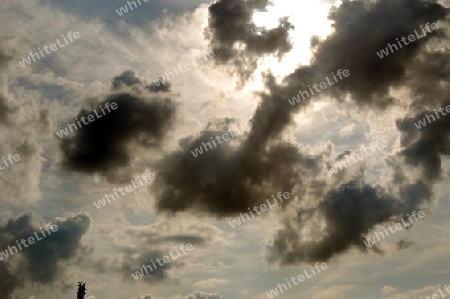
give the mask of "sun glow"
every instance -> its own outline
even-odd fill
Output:
[[[273,6],[268,7],[266,12],[255,12],[253,16],[253,20],[256,25],[260,27],[265,27],[269,29],[278,27],[278,20],[283,17],[287,16],[295,28],[290,33],[290,39],[294,48],[279,61],[277,57],[266,57],[260,60],[259,68],[255,75],[255,80],[247,87],[252,88],[259,88],[263,87],[259,73],[261,71],[270,70],[279,80],[292,72],[301,64],[305,65],[309,64],[312,56],[310,48],[310,38],[314,35],[324,38],[332,32],[331,22],[327,18],[331,5],[320,3],[318,0],[293,2],[292,0],[273,0]]]

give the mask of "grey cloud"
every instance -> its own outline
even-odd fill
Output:
[[[399,241],[396,244],[398,250],[402,250],[407,249],[415,245],[415,242],[407,240],[403,240],[403,239]]]
[[[189,243],[193,245],[204,245],[213,243],[217,239],[218,229],[213,226],[209,226],[193,224],[186,224],[182,226],[179,226],[170,222],[161,221],[163,222],[157,222],[147,226],[129,228],[124,231],[126,235],[136,239],[141,240],[141,245],[147,245],[153,248],[156,246],[179,245],[182,243],[186,244]]]
[[[422,113],[418,114],[413,117],[397,121],[397,127],[402,134],[401,139],[402,150],[399,156],[403,158],[407,164],[419,168],[422,172],[423,179],[428,181],[433,182],[441,177],[442,167],[441,155],[450,155],[450,144],[449,140],[450,134],[450,118],[441,115],[439,120],[434,111],[427,111]],[[413,123],[425,118],[426,121],[426,115],[433,115],[435,120],[418,130]],[[445,102],[435,108],[437,111],[439,107],[446,107],[450,102]],[[429,116],[431,120],[433,119]]]
[[[346,0],[337,8],[332,9],[329,18],[335,22],[335,32],[329,36],[316,47],[313,60],[313,64],[318,66],[322,74],[329,74],[339,69],[348,69],[352,75],[333,87],[333,91],[350,92],[356,103],[363,105],[371,105],[383,108],[392,103],[394,99],[388,96],[389,87],[399,87],[407,85],[408,72],[412,70],[415,63],[414,59],[420,52],[425,50],[424,45],[430,43],[435,36],[439,39],[444,38],[444,31],[440,29],[430,32],[427,37],[413,42],[384,58],[380,59],[375,53],[386,47],[388,43],[396,43],[396,38],[406,37],[416,30],[420,33],[420,26],[428,22],[436,22],[440,20],[444,20],[449,11],[435,1],[409,0],[350,1]]]
[[[177,295],[172,298],[183,299],[222,299],[221,295],[217,293],[216,294],[201,292],[203,291],[196,291],[192,294],[190,294],[186,296],[178,295]],[[162,298],[157,298],[150,294],[145,294],[147,295],[142,295],[138,297],[130,298],[133,299],[164,299]]]
[[[272,119],[279,125],[279,129],[262,126],[261,132],[268,130],[269,134],[278,133],[290,120],[290,113],[277,106],[276,101],[286,104],[286,91],[292,92],[292,96],[305,89],[307,82],[317,82],[321,76],[325,77],[338,69],[348,69],[352,74],[331,88],[330,94],[339,98],[349,93],[358,106],[367,109],[385,109],[395,101],[388,95],[391,87],[407,86],[419,93],[424,102],[428,88],[417,89],[415,84],[423,74],[430,73],[430,69],[438,68],[436,64],[426,68],[424,60],[414,58],[435,56],[441,61],[447,61],[448,54],[444,51],[429,54],[425,44],[431,45],[445,38],[443,30],[438,30],[429,38],[420,40],[381,60],[375,53],[397,38],[411,34],[423,24],[445,19],[449,11],[434,1],[427,2],[418,0],[408,1],[403,0],[391,1],[381,0],[376,2],[368,1],[344,1],[342,5],[331,11],[330,18],[335,21],[335,32],[322,41],[315,41],[312,66],[301,67],[284,79],[282,87],[277,86],[269,76],[268,84],[270,93],[264,95],[260,106],[262,123],[269,124]],[[353,248],[367,252],[361,238],[370,232],[376,225],[396,220],[416,209],[429,206],[432,195],[432,186],[441,176],[441,155],[448,155],[448,120],[443,120],[418,133],[411,119],[396,122],[402,134],[402,150],[389,164],[395,171],[396,176],[389,190],[380,186],[373,187],[365,184],[363,171],[360,178],[349,183],[340,183],[326,193],[323,199],[318,198],[319,204],[310,210],[300,211],[296,217],[285,219],[273,239],[268,243],[266,256],[270,262],[286,265],[310,261],[328,260]],[[423,173],[418,180],[408,182],[408,177],[403,169],[407,165],[420,168]],[[313,219],[317,224],[312,239],[304,239],[302,232]],[[435,76],[429,77],[439,79],[432,86],[448,80],[448,70],[444,68]],[[445,93],[442,87],[433,93],[439,100]],[[394,163],[396,158],[403,159],[406,165]],[[258,128],[257,110],[254,127]],[[375,247],[374,252],[383,253],[380,248]],[[298,104],[296,110],[309,103]],[[337,159],[346,154],[341,152]],[[429,82],[426,75],[423,82]],[[320,223],[327,223],[318,229]],[[426,83],[418,85],[423,87]]]
[[[424,131],[422,141],[411,144],[402,141],[403,150],[401,155],[411,166],[421,166],[425,171],[420,179],[393,185],[391,190],[378,186],[370,186],[365,183],[363,171],[360,178],[349,182],[341,180],[334,186],[320,178],[324,157],[308,155],[279,141],[280,134],[292,120],[292,114],[309,105],[310,99],[292,107],[286,101],[312,82],[319,82],[338,69],[348,69],[352,74],[325,92],[339,99],[348,93],[360,109],[386,109],[395,102],[388,94],[391,87],[407,86],[414,88],[412,78],[417,74],[427,72],[427,68],[414,58],[428,52],[426,47],[445,38],[443,30],[439,30],[410,46],[381,59],[375,54],[397,37],[411,34],[423,24],[445,19],[448,10],[435,2],[397,0],[393,1],[381,0],[376,2],[370,1],[346,1],[339,7],[331,10],[330,19],[335,21],[335,31],[323,41],[316,40],[313,47],[314,53],[312,65],[301,67],[285,78],[280,86],[271,74],[264,76],[266,91],[259,93],[261,100],[251,120],[253,124],[252,131],[234,147],[223,144],[195,158],[189,153],[204,142],[226,131],[228,123],[223,123],[215,128],[208,127],[199,136],[181,140],[182,151],[166,155],[158,165],[160,182],[156,188],[158,210],[174,212],[192,210],[220,216],[232,216],[264,201],[271,194],[282,191],[300,190],[306,177],[304,169],[312,170],[309,175],[317,176],[315,186],[322,186],[323,192],[317,192],[316,207],[306,211],[301,211],[297,217],[287,219],[268,247],[267,257],[269,261],[284,265],[313,260],[327,260],[352,248],[367,251],[361,239],[378,224],[396,220],[417,208],[429,205],[432,195],[432,186],[440,176],[440,155],[447,154],[446,129],[430,135]],[[240,55],[229,50],[229,46],[248,32],[247,24],[252,10],[265,8],[266,2],[218,1],[210,7],[210,30],[214,31],[213,39],[225,52],[216,54],[219,60],[229,61]],[[323,220],[326,224],[311,241],[304,241],[301,231],[310,218]],[[398,127],[407,131],[403,138],[414,139],[407,134],[414,129],[405,129],[406,125]],[[425,153],[425,141],[431,142],[431,153]],[[444,62],[446,53],[438,55]],[[375,252],[382,253],[381,249],[374,247]],[[447,126],[442,121],[439,126]]]
[[[336,255],[344,253],[350,249],[355,248],[363,252],[368,250],[363,242],[363,236],[367,235],[376,225],[385,222],[397,222],[418,207],[429,203],[431,196],[431,191],[423,182],[419,182],[401,187],[401,198],[394,198],[380,187],[374,187],[367,185],[362,181],[353,181],[335,190],[331,191],[317,207],[309,210],[301,210],[295,218],[285,219],[282,228],[277,230],[273,240],[268,243],[266,255],[269,261],[283,265],[296,264],[303,262],[320,261],[327,261]],[[307,239],[303,239],[302,232],[306,229],[312,229],[311,233]],[[382,255],[383,251],[376,246],[373,250]],[[320,227],[320,223],[326,223],[326,227]]]
[[[146,88],[152,92],[170,92],[171,88],[171,83],[167,81],[162,81],[160,76],[160,78],[158,78],[159,82],[159,84],[157,84],[154,82],[150,83],[152,84],[146,87]]]
[[[299,196],[300,202],[306,198],[305,194],[316,195],[311,201],[316,204],[309,210],[300,210],[297,216],[285,220],[267,249],[268,261],[285,265],[314,260],[328,260],[353,248],[366,252],[361,239],[377,225],[396,220],[413,210],[430,204],[433,184],[440,178],[441,155],[448,154],[447,120],[416,133],[411,120],[398,121],[397,125],[402,135],[402,151],[388,164],[395,172],[395,178],[388,187],[366,185],[363,170],[360,177],[349,181],[343,174],[335,183],[321,177],[327,158],[322,154],[315,155],[279,141],[284,129],[290,124],[295,113],[309,105],[312,98],[293,107],[286,101],[313,82],[319,82],[338,69],[348,69],[351,75],[322,93],[340,100],[349,95],[354,105],[361,109],[384,110],[397,103],[388,93],[392,88],[408,87],[414,90],[422,103],[441,102],[445,91],[441,86],[431,94],[438,100],[425,100],[431,89],[422,84],[415,90],[419,76],[433,73],[439,64],[425,65],[428,59],[435,58],[441,63],[448,61],[448,54],[443,50],[431,53],[428,48],[445,41],[444,30],[439,30],[382,59],[375,54],[399,37],[411,34],[427,22],[444,21],[449,11],[435,1],[407,0],[363,1],[345,1],[337,8],[332,9],[329,18],[335,22],[335,31],[324,40],[312,38],[313,59],[311,65],[299,67],[279,84],[271,73],[264,76],[265,91],[258,93],[261,100],[251,120],[252,128],[249,133],[212,149],[196,158],[189,153],[216,136],[226,132],[234,120],[214,120],[199,134],[180,140],[181,150],[166,154],[156,165],[158,173],[155,188],[157,211],[174,213],[188,211],[222,217],[233,216],[254,206],[280,191],[293,194],[293,190],[304,190]],[[250,22],[253,11],[262,11],[268,4],[267,0],[221,0],[209,6],[209,24],[205,35],[210,41],[218,64],[233,64],[244,81],[253,73],[257,59],[267,54],[277,54],[281,56],[291,48],[286,36],[291,26],[285,18],[277,29],[263,30],[257,35],[250,31],[257,28]],[[65,152],[72,162],[70,169],[109,174],[114,168],[128,164],[128,152],[123,148],[138,133],[139,129],[114,130],[106,131],[99,119],[76,138],[72,144],[66,143]],[[137,88],[141,97],[143,83],[133,72],[128,71],[115,78],[118,86]],[[309,219],[326,224],[309,240],[305,240],[301,232],[308,225]],[[127,270],[152,257],[153,251],[125,262]],[[435,87],[448,80],[448,69],[444,68],[436,74],[428,77],[441,82],[432,83]],[[422,173],[420,177],[412,181],[405,171],[406,166],[419,167]],[[72,145],[83,147],[82,151],[69,155],[68,150]],[[170,102],[162,108],[166,115],[173,115]],[[245,44],[245,50],[233,49],[236,42]],[[134,102],[136,95],[122,94],[125,98]],[[154,279],[165,280],[167,273],[162,272]],[[120,127],[118,118],[107,122]],[[167,123],[161,122],[155,125],[157,131]],[[416,102],[412,104],[415,113],[420,105]],[[129,112],[126,108],[123,113],[125,120]],[[384,253],[380,248],[374,247],[375,252]],[[337,160],[346,153],[339,153]],[[426,151],[428,142],[432,146]],[[97,144],[100,139],[105,145]]]
[[[115,235],[115,241],[112,245],[122,254],[111,257],[91,258],[85,261],[83,267],[90,269],[96,273],[119,273],[123,275],[123,280],[128,281],[135,281],[131,275],[140,269],[144,265],[152,265],[151,259],[156,263],[156,257],[161,259],[165,256],[169,256],[169,251],[172,251],[173,255],[177,257],[175,247],[179,248],[181,244],[192,244],[194,248],[201,248],[216,242],[220,230],[212,225],[205,225],[194,223],[174,223],[170,220],[165,221],[160,221],[144,226],[135,226],[127,228],[122,231],[103,230],[102,233],[111,234]],[[178,278],[175,277],[174,270],[185,267],[190,257],[182,255],[169,263],[152,271],[148,270],[149,273],[144,276],[143,281],[149,284],[166,283],[178,283]]]
[[[167,81],[162,81],[164,82],[159,81],[159,84],[155,84],[155,82],[153,82],[149,85],[145,79],[138,77],[133,69],[129,69],[124,71],[120,74],[114,77],[111,81],[111,90],[115,91],[119,90],[123,90],[127,87],[131,87],[131,90],[138,93],[142,93],[146,91],[155,92],[171,92],[171,83]]]
[[[7,104],[8,100],[5,95],[4,95],[0,93],[0,124],[7,125],[9,124],[11,120],[11,116],[19,110],[18,107],[14,107],[10,104]],[[9,64],[12,60],[14,56],[9,53],[8,54],[6,49],[0,47],[0,75],[4,68],[6,70]]]
[[[277,54],[279,58],[291,50],[292,46],[288,39],[288,33],[293,27],[286,18],[280,20],[278,27],[273,29],[258,28],[251,20],[252,16],[255,11],[264,11],[269,4],[269,0],[221,0],[214,3],[209,6],[209,21],[208,26],[205,30],[205,35],[210,41],[218,64],[225,64],[231,62],[241,76],[243,81],[247,80],[255,70],[257,66],[257,59],[267,54]],[[237,50],[234,46],[239,42],[245,44],[245,50]],[[258,34],[254,33],[259,30]]]
[[[109,181],[124,182],[130,179],[131,175],[125,174],[120,177],[117,173],[118,168],[129,165],[131,154],[133,147],[159,148],[167,132],[173,124],[177,104],[171,99],[167,97],[163,98],[156,94],[157,91],[170,91],[170,84],[166,84],[157,90],[147,84],[145,79],[138,77],[133,69],[129,69],[116,76],[111,81],[111,89],[113,93],[101,99],[91,99],[91,109],[82,109],[75,118],[79,119],[93,113],[94,108],[101,114],[99,107],[108,102],[113,102],[117,103],[118,108],[88,124],[84,125],[70,136],[64,138],[61,143],[61,149],[63,153],[63,167],[69,170],[87,173],[99,173],[105,176]],[[67,122],[74,123],[75,117]]]
[[[222,297],[221,295],[216,293],[217,294],[213,294],[202,292],[194,292],[194,294],[191,294],[185,297],[185,299],[222,299]]]
[[[13,60],[14,56],[6,51],[5,49],[1,48],[0,49],[0,70],[6,68],[11,61]]]
[[[11,122],[11,116],[16,113],[19,109],[16,107],[12,107],[7,104],[7,100],[4,96],[0,94],[0,124],[7,125]]]
[[[152,265],[152,259],[156,264],[156,258],[162,259],[164,256],[168,255],[168,251],[156,250],[147,250],[139,251],[141,250],[129,250],[127,255],[124,256],[121,266],[121,268],[123,275],[123,279],[127,281],[135,281],[131,274],[140,269],[144,265]],[[151,284],[159,282],[170,282],[174,283],[178,280],[173,277],[172,268],[177,267],[180,262],[176,260],[161,266],[157,265],[156,269],[153,269],[153,271],[147,270],[149,273],[139,278],[145,282]],[[132,257],[130,254],[136,255]]]
[[[158,147],[166,132],[170,127],[175,110],[175,103],[169,98],[164,99],[143,97],[127,93],[109,95],[101,104],[114,102],[118,105],[117,109],[86,125],[77,130],[73,136],[63,139],[61,146],[64,156],[63,164],[67,169],[89,173],[100,173],[110,178],[109,173],[113,173],[117,168],[128,165],[130,158],[129,148],[131,144],[143,147]],[[86,117],[93,112],[89,110],[83,110],[77,115],[78,119]]]
[[[238,146],[234,145],[229,141],[195,158],[191,153],[197,147],[202,146],[202,142],[211,141],[211,138],[229,131],[229,125],[226,121],[218,126],[222,129],[211,128],[204,131],[199,137],[186,139],[181,141],[182,151],[166,155],[157,165],[158,173],[158,184],[156,188],[157,206],[160,211],[169,211],[174,213],[186,210],[191,210],[201,213],[210,213],[220,216],[230,216],[240,212],[248,212],[247,208],[265,202],[272,194],[276,195],[279,191],[288,192],[293,196],[293,188],[301,183],[300,174],[302,167],[309,168],[312,173],[319,170],[318,159],[312,156],[300,154],[297,149],[287,144],[274,144],[266,149],[258,148],[250,138],[238,140]],[[289,200],[281,204],[284,206],[289,204]]]
[[[64,276],[64,263],[69,263],[76,258],[81,258],[88,253],[88,246],[81,243],[81,238],[89,229],[91,220],[87,214],[79,214],[72,217],[64,218],[55,218],[52,224],[57,225],[58,230],[33,244],[28,244],[28,248],[22,248],[23,250],[16,253],[3,260],[0,266],[0,290],[5,297],[11,298],[14,291],[20,288],[26,283],[36,283],[40,285],[46,285],[54,283],[60,278]],[[28,240],[29,237],[34,237],[34,232],[40,233],[43,221],[34,214],[30,212],[14,218],[11,218],[3,222],[0,226],[0,243],[4,246],[15,246],[19,249],[15,241],[23,239]]]
[[[139,85],[141,84],[141,80],[136,75],[135,71],[131,69],[123,71],[120,75],[118,75],[111,80],[112,81],[111,88],[113,90],[119,90],[123,88],[123,86],[128,86]]]

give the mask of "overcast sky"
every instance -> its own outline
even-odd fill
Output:
[[[0,158],[0,243],[0,252],[10,252],[0,263],[0,294],[6,299],[75,299],[78,281],[88,282],[87,293],[98,299],[265,299],[270,291],[318,263],[326,263],[329,268],[281,293],[277,298],[355,299],[360,298],[405,299],[431,296],[450,282],[449,259],[450,243],[449,194],[450,117],[443,113],[450,104],[449,1],[400,0],[308,1],[278,0],[142,0],[131,10],[126,1],[1,0],[0,7]],[[183,244],[192,244],[194,249],[135,281],[131,274]],[[368,247],[363,243],[376,232],[407,219],[415,211],[424,211],[425,217]],[[13,255],[7,248],[41,231],[46,224],[56,224],[59,230]],[[139,179],[144,185],[98,209],[100,199]],[[230,221],[269,201],[279,204],[233,228]],[[69,124],[95,113],[101,114],[61,139],[57,135]],[[352,161],[333,175],[331,170],[343,161]],[[236,135],[229,140],[215,138],[231,131]],[[142,175],[153,172],[155,179],[144,183]],[[276,197],[279,192],[291,194],[283,203]],[[106,103],[117,103],[117,109],[106,110]],[[310,96],[300,101],[299,93],[307,91]],[[20,155],[20,160],[7,161],[9,155]],[[370,155],[360,154],[377,144]],[[154,84],[160,76],[167,81]],[[421,128],[417,128],[419,120],[425,120]]]

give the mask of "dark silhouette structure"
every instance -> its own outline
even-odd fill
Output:
[[[86,293],[86,284],[88,283],[78,282],[78,288],[77,295],[77,299],[85,299]]]

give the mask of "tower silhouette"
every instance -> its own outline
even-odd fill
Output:
[[[77,295],[77,299],[85,299],[86,293],[86,284],[88,283],[78,282],[78,288]]]

